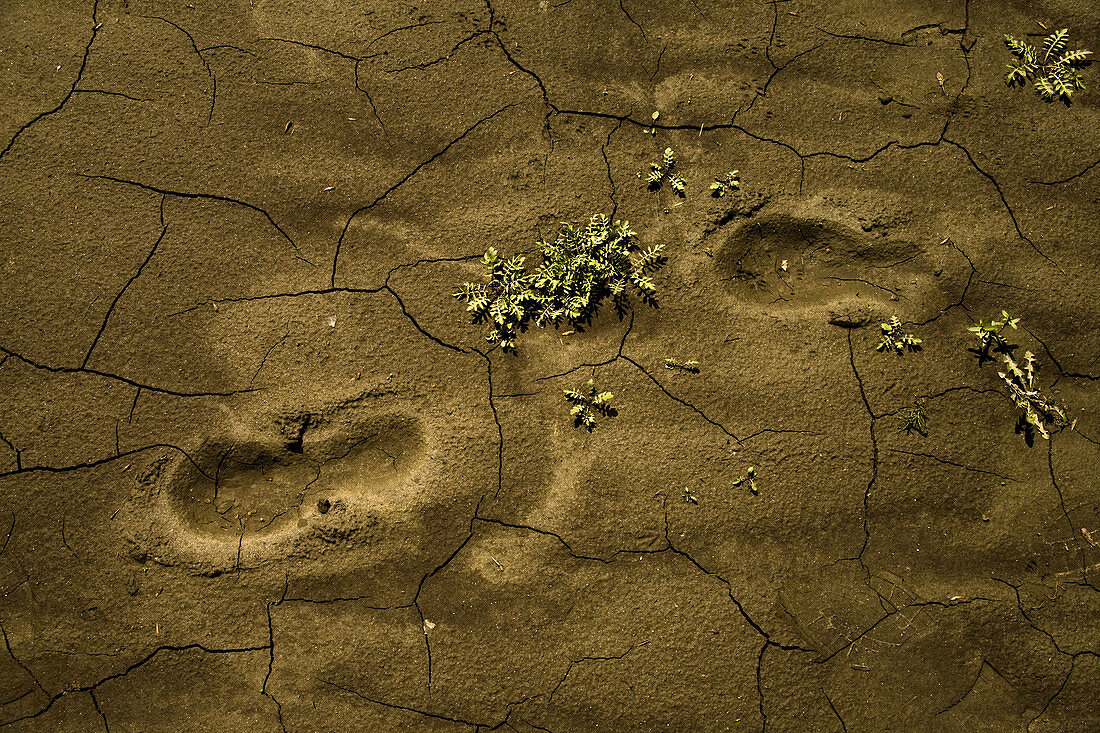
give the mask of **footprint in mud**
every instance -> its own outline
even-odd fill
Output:
[[[136,554],[169,565],[188,565],[218,573],[241,565],[242,556],[254,565],[292,555],[311,555],[330,546],[352,544],[378,521],[379,515],[414,503],[416,490],[411,479],[426,454],[425,437],[418,420],[398,415],[379,415],[355,424],[309,415],[292,417],[280,434],[267,439],[212,440],[195,456],[199,465],[217,464],[213,472],[204,471],[184,457],[159,467],[141,483],[144,489],[131,502],[135,516],[151,517],[132,538]]]
[[[771,211],[749,219],[728,234],[715,253],[715,266],[722,280],[730,283],[737,294],[746,300],[766,305],[780,303],[801,308],[816,308],[824,304],[836,304],[858,298],[879,303],[902,300],[925,302],[933,287],[933,278],[942,274],[943,268],[932,261],[924,246],[890,236],[884,231],[875,231],[876,226],[844,223],[837,215],[801,216]]]

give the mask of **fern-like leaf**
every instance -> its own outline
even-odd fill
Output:
[[[1085,65],[1091,62],[1087,57],[1093,53],[1090,50],[1079,49],[1067,52],[1057,59],[1055,64],[1059,66],[1064,66],[1073,68]]]
[[[1047,37],[1044,41],[1043,46],[1044,50],[1043,61],[1046,62],[1064,49],[1068,40],[1068,34],[1069,32],[1067,28],[1063,28],[1056,31]]]
[[[1014,56],[1023,59],[1027,49],[1029,48],[1028,44],[1015,39],[1010,35],[1005,34],[1004,37],[1004,42]]]

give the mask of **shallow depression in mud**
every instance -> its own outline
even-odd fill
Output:
[[[362,509],[383,504],[400,489],[401,481],[424,455],[424,435],[417,421],[401,416],[378,417],[356,427],[349,436],[335,434],[335,429],[304,430],[296,440],[275,444],[216,441],[204,447],[203,454],[220,456],[212,476],[185,462],[166,476],[162,495],[167,508],[183,530],[211,540],[237,541],[243,536],[263,535],[305,526],[313,518],[350,507]]]
[[[920,272],[920,259],[925,250],[916,244],[868,232],[860,228],[822,218],[805,218],[776,213],[754,219],[737,228],[715,254],[715,266],[720,278],[742,297],[764,303],[786,301],[806,305],[831,301],[856,291],[880,300],[898,300],[914,287],[927,284],[933,273]]]

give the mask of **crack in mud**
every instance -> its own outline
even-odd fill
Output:
[[[847,727],[845,722],[831,699],[822,687],[821,691],[833,713],[841,724],[843,733],[847,733]]]
[[[159,646],[138,661],[131,664],[125,670],[111,674],[90,685],[68,688],[51,696],[45,705],[35,713],[23,716],[0,724],[0,728],[5,727],[28,720],[37,718],[45,714],[59,701],[65,697],[74,694],[93,692],[100,687],[109,682],[122,678],[153,660],[162,653],[187,651],[196,649],[208,654],[237,654],[269,650],[267,646],[251,647],[211,648],[199,643],[193,643],[184,645],[167,645]]]
[[[105,733],[110,733],[110,730],[107,718],[99,703],[94,690],[89,690],[89,695],[92,701],[94,708],[99,715],[104,727]]]
[[[8,143],[0,152],[0,162],[4,157],[12,148],[20,136],[33,125],[44,118],[60,112],[76,91],[85,70],[91,49],[101,25],[97,20],[99,0],[93,0],[92,19],[93,27],[91,36],[85,48],[77,75],[69,91],[56,107],[46,112],[41,113],[20,127]]]
[[[477,723],[415,708],[396,704],[369,697],[351,688],[326,680],[320,679],[321,683],[335,688],[371,703],[395,710],[414,713],[431,719],[444,721],[467,726],[476,729],[496,727],[488,723]]]
[[[180,397],[228,397],[262,390],[262,388],[246,388],[220,392],[187,392],[164,387],[159,387],[138,382],[133,379],[119,375],[85,367],[60,367],[39,363],[6,348],[0,345],[0,351],[15,358],[33,368],[53,373],[70,374],[87,374],[117,381],[151,392]]]
[[[1095,167],[1100,164],[1100,157],[1097,160],[1087,165],[1079,172],[1064,178],[1051,181],[1029,180],[1029,183],[1048,186],[1052,186],[1064,184],[1083,176]]]
[[[203,55],[203,51],[199,49],[193,37],[186,29],[174,22],[163,17],[161,16],[136,16],[152,20],[158,20],[172,26],[182,33],[186,36],[194,52],[199,58],[211,82],[211,97],[207,121],[207,125],[211,122],[216,103],[217,93],[217,79]],[[203,90],[204,95],[206,90]]]
[[[371,202],[355,210],[348,218],[337,240],[332,263],[332,272],[329,284],[335,289],[335,282],[338,270],[340,252],[342,244],[352,223],[357,216],[369,210],[380,203],[390,194],[414,177],[419,171],[445,154],[455,145],[472,133],[481,126],[507,110],[519,105],[519,103],[510,103],[476,122],[430,157],[417,165],[400,179],[380,194]]]
[[[503,429],[495,403],[494,396],[492,370],[492,362],[488,354],[477,351],[486,361],[487,382],[488,390],[488,403],[493,415],[494,422],[497,428],[498,435],[497,464],[497,485],[494,494],[494,498],[498,497],[502,487],[503,481],[504,451],[504,436]]]
[[[905,455],[928,458],[938,463],[958,468],[975,473],[992,475],[1007,481],[1017,481],[1017,479],[987,469],[977,468],[945,459],[939,457],[929,453],[917,452],[891,448],[887,448],[888,451]]]
[[[1008,215],[1019,238],[1026,242],[1041,256],[1050,263],[1057,266],[1055,262],[1038,247],[1022,230],[1012,208],[1009,204],[999,183],[992,175],[979,166],[967,148],[956,141],[943,137],[942,141],[955,147],[963,153],[973,169],[987,179],[993,186]]]
[[[411,70],[422,70],[441,63],[448,61],[466,44],[483,36],[492,34],[487,30],[478,30],[457,42],[447,54],[431,61],[414,64],[392,69],[383,69],[383,73],[395,74]]]
[[[565,682],[575,666],[586,662],[622,660],[636,648],[647,645],[649,641],[644,641],[640,643],[632,641],[630,647],[622,653],[617,655],[599,656],[585,656],[575,660],[570,660],[566,671],[547,696],[547,704],[551,703],[555,694],[561,686]],[[536,695],[528,699],[534,699],[543,695]]]
[[[109,320],[117,304],[130,286],[141,274],[153,257],[168,231],[168,227],[164,219],[164,206],[167,196],[165,195],[161,197],[160,214],[161,232],[148,254],[134,273],[115,296],[108,309],[97,333],[88,349],[80,367],[86,368],[95,348],[106,329]]]
[[[287,595],[289,584],[289,572],[286,573],[282,594],[278,601],[268,601],[265,605],[266,616],[268,625],[268,645],[269,657],[267,670],[261,686],[260,694],[271,700],[275,706],[278,722],[283,733],[287,733],[287,729],[284,721],[282,704],[268,689],[268,684],[273,671],[275,659],[274,626],[272,616],[272,608],[279,606],[288,600]]]
[[[868,399],[863,381],[856,366],[854,356],[854,349],[851,331],[847,330],[847,336],[850,366],[857,383],[861,398],[867,413],[870,418],[869,431],[871,441],[872,455],[871,475],[863,495],[862,527],[864,539],[859,552],[855,558],[869,578],[870,572],[863,560],[863,556],[869,544],[870,536],[870,530],[868,525],[869,505],[870,496],[878,476],[879,450],[875,431],[876,419],[872,408]]]
[[[973,691],[977,685],[984,671],[987,667],[1004,680],[1004,675],[997,670],[993,665],[983,658],[973,681],[959,698],[945,708],[936,712],[936,716],[949,712],[965,700]]]
[[[21,467],[8,471],[0,472],[0,480],[11,476],[37,472],[54,473],[64,473],[98,467],[129,456],[156,449],[167,449],[176,451],[183,455],[192,466],[205,477],[213,481],[213,477],[206,473],[192,457],[183,449],[175,445],[164,443],[156,443],[137,448],[127,450],[114,455],[97,459],[89,459],[81,463],[64,466],[36,465]]]
[[[295,258],[314,267],[313,263],[303,257],[297,244],[266,210],[249,202],[217,194],[177,191],[158,187],[147,183],[99,174],[72,173],[73,176],[93,180],[102,180],[131,186],[160,195],[164,197],[171,196],[186,199],[210,200],[237,205],[261,214],[271,225],[291,246],[295,253]]]
[[[360,79],[360,68],[362,63],[383,54],[379,53],[363,56],[356,56],[322,46],[291,39],[275,37],[262,37],[256,40],[263,42],[275,42],[288,44],[323,52],[341,59],[353,62],[353,84],[356,90],[363,94],[369,105],[373,115],[384,135],[388,138],[388,132],[375,104],[368,90],[362,86]]]

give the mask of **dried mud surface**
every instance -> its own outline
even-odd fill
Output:
[[[596,0],[483,0],[431,3],[44,1],[7,3],[0,13],[0,253],[0,728],[16,731],[650,731],[1100,730],[1100,344],[1096,239],[1100,183],[1098,76],[1070,109],[1003,86],[1003,37],[1068,26],[1075,46],[1100,49],[1100,14],[1086,1],[837,3]],[[484,248],[526,253],[561,223],[600,213],[630,220],[643,243],[666,243],[669,264],[656,274],[660,307],[601,314],[585,332],[528,331],[515,357],[492,350],[451,295],[457,283],[478,278]],[[994,365],[977,365],[965,327],[1005,308],[1023,317],[1016,341],[1039,357],[1042,385],[1066,404],[1075,426],[1027,446]],[[573,428],[560,390],[582,384],[593,371],[620,411],[591,433]],[[671,145],[688,195],[647,191],[636,175]],[[925,343],[921,353],[876,354],[877,323],[896,313]],[[901,432],[898,412],[923,398],[929,435]],[[724,199],[708,196],[711,177],[739,169],[743,190]],[[665,370],[666,357],[700,361],[698,375]],[[752,465],[760,493],[733,484]]]

